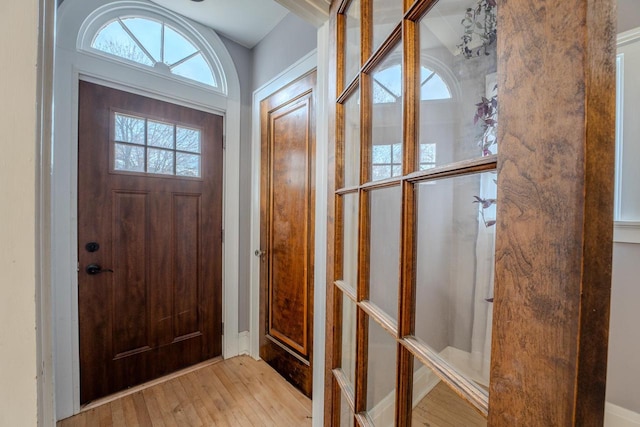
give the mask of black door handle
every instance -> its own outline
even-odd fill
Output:
[[[89,264],[86,268],[86,270],[87,274],[91,275],[95,275],[106,272],[113,272],[113,270],[111,269],[102,269],[101,265],[95,264]]]

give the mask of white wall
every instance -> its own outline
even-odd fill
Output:
[[[0,300],[0,406],[0,426],[35,426],[37,422],[37,387],[35,290],[36,286],[36,226],[38,219],[36,215],[36,185],[38,154],[36,148],[37,94],[38,10],[39,1],[35,0],[26,0],[18,2],[3,2],[0,23],[4,36],[0,40],[0,100],[0,125],[4,132],[0,144],[2,155],[0,159]]]
[[[317,47],[317,28],[316,28],[290,12],[260,43],[253,48],[254,61],[253,78],[253,90],[256,90],[311,51]]]

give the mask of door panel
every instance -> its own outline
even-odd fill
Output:
[[[221,354],[222,162],[222,117],[87,83],[81,81],[79,115],[79,173],[78,228],[80,350],[82,403],[152,379]],[[199,145],[185,144],[184,129],[199,135]],[[103,269],[97,274],[89,274],[85,268],[95,263]],[[197,158],[199,169],[193,169],[193,162],[184,162],[185,155]],[[99,249],[90,252],[85,246],[89,241],[98,243]]]
[[[261,245],[266,254],[261,271],[261,313],[262,331],[260,356],[307,395],[311,395],[313,266],[314,174],[315,127],[314,122],[314,92],[316,78],[315,73],[306,76],[263,101],[261,107],[262,145],[261,234]]]

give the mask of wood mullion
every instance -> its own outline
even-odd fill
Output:
[[[397,331],[397,322],[393,319],[381,309],[377,306],[369,301],[361,301],[358,305],[367,315],[379,324],[381,328],[388,332],[390,336],[394,339],[398,340]]]
[[[360,66],[362,67],[367,61],[372,52],[373,34],[373,0],[360,0],[361,12],[361,55],[360,57],[361,61]]]
[[[326,315],[325,338],[325,355],[324,378],[325,383],[324,394],[324,426],[338,425],[340,412],[336,397],[337,384],[332,373],[336,361],[341,359],[336,358],[336,341],[335,337],[336,325],[341,324],[342,312],[336,319],[335,301],[337,292],[336,287],[332,285],[336,277],[335,270],[337,263],[335,258],[337,249],[335,245],[336,235],[336,220],[341,216],[337,210],[337,198],[334,194],[338,177],[342,175],[343,163],[343,154],[338,157],[336,139],[340,124],[338,117],[342,117],[343,112],[338,113],[338,104],[330,100],[328,113],[329,121],[328,126],[335,131],[328,134],[327,143],[328,160],[327,165],[328,174],[327,181],[328,190],[327,205],[327,252],[326,261],[327,265],[326,274]],[[338,62],[338,56],[342,45],[337,44],[339,37],[344,37],[344,29],[339,30],[339,26],[345,23],[339,24],[340,18],[337,13],[338,2],[334,2],[330,7],[330,16],[335,17],[329,20],[329,37],[337,41],[329,45],[328,83],[327,94],[338,93],[338,80],[344,73]],[[338,405],[338,411],[334,410]]]
[[[358,306],[356,306],[357,315],[356,326],[356,353],[355,394],[355,414],[361,413],[366,411],[367,395],[368,350],[368,315]]]
[[[395,399],[396,409],[395,426],[400,427],[407,427],[411,426],[411,422],[413,405],[413,356],[405,347],[398,343],[397,346],[397,366],[396,389]]]
[[[370,196],[368,192],[360,190],[359,195],[359,219],[357,269],[357,302],[369,299],[370,249],[370,237],[371,233],[370,226]]]
[[[397,177],[393,177],[381,180],[373,181],[368,182],[360,186],[361,189],[369,191],[391,187],[397,186],[401,183],[403,178],[399,176],[395,176]]]
[[[351,411],[355,413],[354,409],[355,405],[354,391],[348,379],[344,373],[341,369],[334,369],[333,372],[335,378],[341,390],[344,395],[350,406]]]
[[[364,413],[360,413],[355,416],[356,417],[357,425],[361,427],[375,427],[375,425],[367,413],[366,412]]]
[[[392,32],[382,44],[371,56],[365,63],[362,68],[362,73],[369,73],[384,59],[386,55],[394,49],[400,40],[402,36],[402,25],[403,24],[399,23]]]
[[[346,89],[343,89],[341,93],[339,93],[338,97],[337,102],[342,103],[344,103],[359,86],[359,74],[355,74],[357,75],[347,84]]]
[[[497,166],[497,155],[491,155],[474,159],[461,161],[439,166],[422,171],[418,171],[410,174],[405,177],[406,180],[413,183],[417,183],[423,181],[460,176],[488,171],[495,170]]]
[[[348,286],[347,285],[343,280],[336,280],[334,284],[342,293],[352,300],[355,305],[357,303],[357,299],[356,292]]]
[[[440,0],[418,0],[411,4],[405,14],[404,19],[415,21],[419,20],[423,16]]]
[[[339,98],[345,87],[345,47],[344,47],[346,39],[346,23],[347,19],[346,15],[339,13],[336,18],[336,25],[337,29],[336,33],[337,55],[336,88],[335,97]]]
[[[420,78],[419,53],[419,43],[417,43],[418,32],[416,23],[405,19],[403,22],[403,65],[404,90],[403,97],[404,102],[403,109],[403,174],[407,175],[419,169],[418,166],[417,155],[419,154],[418,145],[419,120]]]
[[[398,341],[410,351],[412,355],[433,371],[441,380],[449,386],[462,398],[468,402],[481,414],[486,418],[488,414],[488,393],[474,382],[458,372],[456,368],[452,367],[448,362],[441,358],[438,354],[414,337],[406,337]]]
[[[358,193],[360,188],[359,186],[351,186],[353,187],[338,188],[335,192],[336,195],[343,196],[349,194]]]
[[[361,74],[360,97],[360,184],[368,183],[371,179],[372,159],[372,140],[371,136],[372,132],[372,77],[367,74]]]

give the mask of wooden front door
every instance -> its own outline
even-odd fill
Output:
[[[314,185],[315,131],[315,91],[316,75],[315,70],[261,102],[261,249],[255,253],[261,257],[260,356],[306,395],[310,397],[312,388],[312,344],[314,240],[314,224],[315,196]]]
[[[78,231],[81,404],[152,379],[221,354],[222,220],[222,117],[80,81],[79,116]]]

